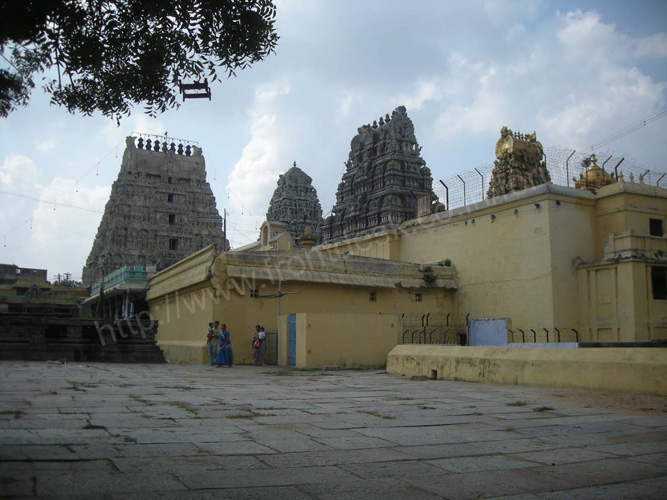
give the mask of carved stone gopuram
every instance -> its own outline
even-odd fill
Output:
[[[158,272],[198,250],[212,244],[222,245],[223,237],[221,221],[210,185],[206,180],[205,161],[200,148],[194,145],[169,143],[162,138],[146,140],[131,136],[126,139],[126,147],[118,177],[112,186],[111,194],[90,253],[83,269],[83,283],[89,284],[117,268],[136,265],[154,266]]]
[[[315,235],[319,236],[320,228],[322,221],[322,209],[315,189],[312,185],[312,178],[296,166],[296,161],[291,168],[284,174],[279,176],[276,188],[271,199],[267,213],[267,221],[288,223],[288,230],[295,239],[303,234],[306,226],[310,226]]]
[[[364,125],[358,129],[358,134],[353,138],[345,172],[336,194],[336,201],[331,214],[322,225],[322,237],[324,243],[360,236],[385,229],[396,228],[401,222],[417,217],[417,198],[424,195],[432,196],[432,176],[420,154],[421,149],[415,136],[414,127],[403,105],[393,111],[391,118],[389,114],[370,125]]]
[[[514,132],[506,127],[502,127],[501,136],[496,145],[495,152],[497,159],[494,163],[494,167],[487,194],[488,198],[496,197],[516,191],[520,191],[541,184],[552,182],[543,157],[543,148],[541,143],[536,140],[536,134],[525,134]]]

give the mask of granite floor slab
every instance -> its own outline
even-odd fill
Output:
[[[206,366],[0,362],[0,496],[20,498],[137,498],[142,500],[203,498],[316,500],[349,498],[376,499],[501,498],[528,500],[547,498],[663,498],[667,480],[667,398],[653,398],[650,411],[599,402],[598,396],[570,398],[551,389],[435,381],[412,380],[376,371],[311,372],[269,367],[238,366],[222,370]]]

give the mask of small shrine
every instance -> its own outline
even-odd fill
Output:
[[[536,138],[536,133],[526,134],[515,132],[505,126],[501,128],[501,138],[497,141],[495,150],[496,158],[486,197],[491,198],[526,189],[538,185],[551,182],[551,178],[547,168],[542,145]]]
[[[616,182],[616,179],[602,168],[597,165],[597,159],[595,154],[592,154],[588,163],[578,179],[574,178],[575,186],[578,189],[590,190],[592,191],[599,188]]]

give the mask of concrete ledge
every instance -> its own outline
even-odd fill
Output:
[[[569,348],[523,349],[508,347],[478,347],[399,345],[390,352],[387,359],[387,369],[388,373],[412,376],[421,376],[440,379],[490,383],[596,389],[667,395],[667,350],[658,348],[598,348],[576,349]]]
[[[199,341],[195,342],[179,341],[159,341],[158,345],[164,353],[165,359],[170,362],[175,363],[193,365],[208,365],[208,350],[205,343]]]

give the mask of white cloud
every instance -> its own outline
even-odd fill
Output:
[[[37,150],[43,153],[48,153],[52,152],[57,144],[55,140],[48,140],[39,143],[35,146]]]
[[[481,62],[470,62],[459,54],[452,54],[450,61],[454,73],[460,76],[457,82],[450,78],[447,91],[450,98],[445,101],[446,105],[437,118],[435,124],[438,135],[442,138],[454,138],[466,133],[478,134],[481,132],[495,130],[501,128],[498,124],[504,122],[510,114],[511,107],[506,97],[501,90],[502,86],[497,68]]]
[[[110,194],[111,186],[95,186],[79,185],[75,180],[60,177],[56,177],[39,192],[40,204],[33,210],[31,223],[32,227],[25,242],[28,257],[34,252],[32,259],[38,260],[44,249],[50,249],[49,266],[49,276],[59,272],[71,272],[75,279],[80,278],[82,266],[90,251],[94,237],[101,219],[105,204]]]
[[[660,33],[655,35],[643,38],[636,41],[635,53],[637,57],[656,58],[667,58],[667,33]]]
[[[414,95],[403,95],[398,98],[401,104],[405,105],[407,109],[420,109],[425,102],[437,98],[439,93],[438,86],[435,80],[421,80],[416,83],[416,89]]]
[[[274,83],[260,87],[256,90],[254,104],[248,113],[251,139],[244,147],[240,158],[233,167],[228,178],[229,201],[233,208],[240,212],[248,211],[260,214],[265,211],[274,189],[279,175],[285,169],[284,148],[285,139],[278,116],[275,112],[274,107],[281,96],[287,95],[291,88],[287,85]],[[249,242],[241,240],[237,242],[231,241],[233,246]]]
[[[162,120],[150,117],[144,114],[134,114],[128,124],[128,120],[121,121],[120,128],[117,124],[115,120],[109,120],[103,128],[99,131],[98,136],[106,143],[107,147],[112,147],[124,143],[125,138],[134,132],[146,134],[161,135],[169,131]]]
[[[336,112],[337,117],[339,120],[347,117],[352,109],[354,104],[360,102],[360,96],[355,93],[348,93],[341,99]]]
[[[78,183],[73,179],[56,176],[45,185],[40,184],[41,172],[32,159],[26,156],[13,154],[5,158],[0,168],[0,190],[15,195],[0,194],[6,201],[0,215],[0,223],[5,237],[3,243],[3,260],[27,267],[48,267],[49,275],[58,272],[71,272],[75,278],[80,275],[82,265],[88,254],[110,192],[110,186],[90,186]]]
[[[275,84],[266,85],[261,87],[256,90],[255,95],[255,100],[258,105],[269,104],[276,100],[277,97],[289,94],[290,90],[290,86],[286,84],[274,83]]]
[[[36,165],[29,157],[18,154],[11,154],[4,158],[3,164],[0,167],[0,185],[3,189],[7,189],[20,194],[29,194],[32,189],[36,187],[39,176],[39,172]]]
[[[667,58],[667,36],[663,33],[648,37],[634,38],[618,31],[614,24],[605,23],[599,13],[577,11],[555,15],[551,21],[540,24],[530,30],[518,23],[505,30],[505,39],[476,51],[458,48],[449,51],[445,56],[441,71],[428,78],[416,77],[413,94],[398,94],[410,109],[431,108],[435,111],[433,125],[440,140],[452,145],[471,135],[490,137],[503,125],[526,132],[537,131],[539,139],[546,145],[560,144],[575,147],[595,143],[657,111],[664,107],[666,83],[656,81],[637,67],[639,57]]]

